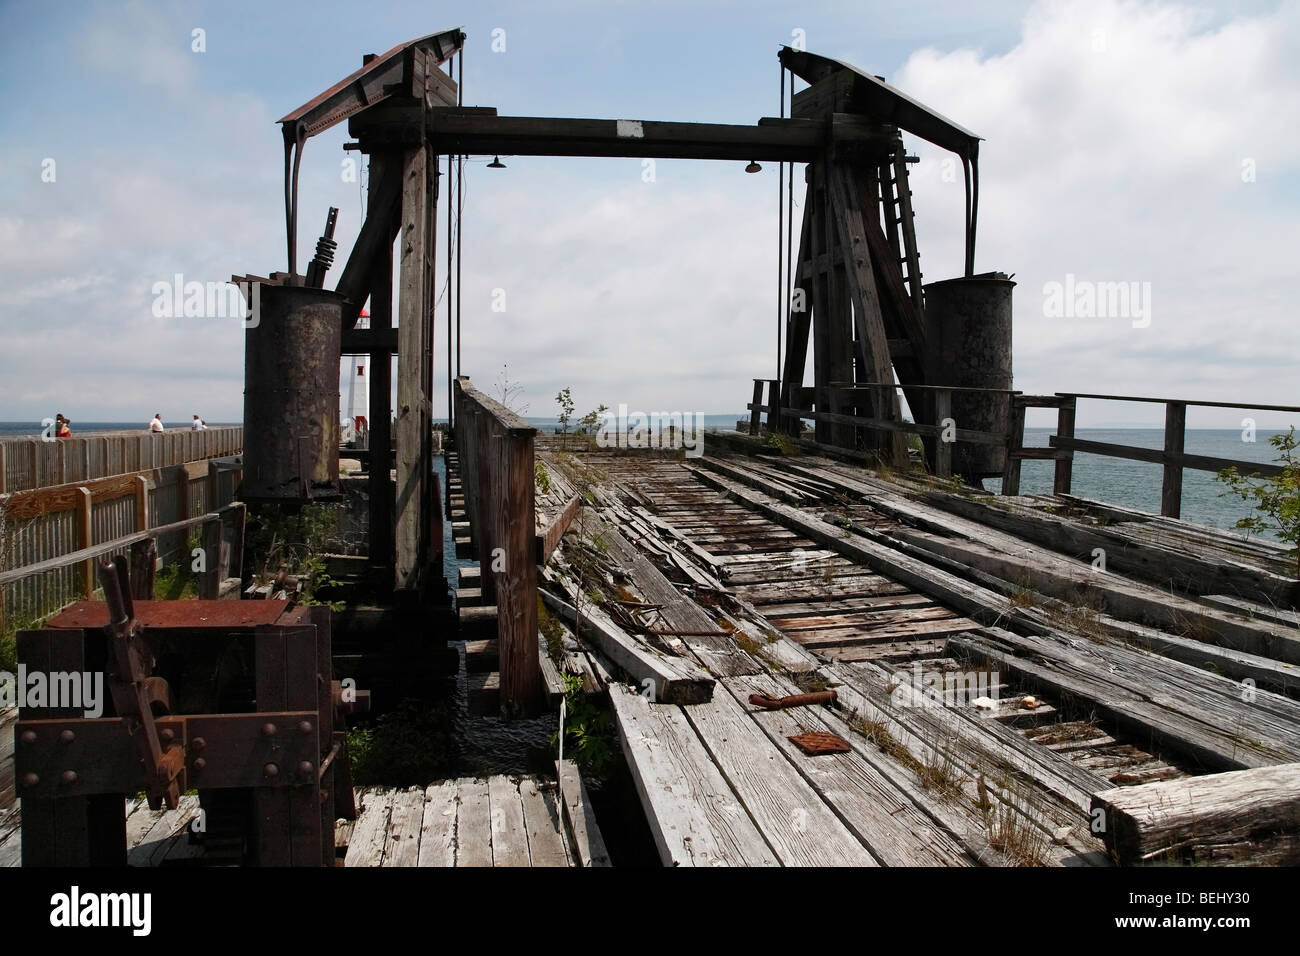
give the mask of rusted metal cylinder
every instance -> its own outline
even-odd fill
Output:
[[[1015,284],[1000,272],[938,281],[925,285],[926,355],[926,383],[930,385],[1009,390],[1012,386],[1012,291]],[[951,415],[957,428],[1006,435],[1010,413],[1009,395],[952,392]],[[1006,456],[1005,446],[956,441],[952,450],[952,471],[969,479],[1001,476]]]
[[[260,314],[246,330],[246,379],[244,409],[244,438],[243,497],[249,501],[298,501],[338,495],[340,422],[339,415],[339,375],[343,297],[332,291],[295,286],[263,285],[260,291]]]

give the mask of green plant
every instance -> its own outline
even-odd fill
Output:
[[[595,777],[602,777],[612,769],[618,752],[617,738],[610,713],[594,703],[583,690],[582,677],[565,673],[564,678],[566,689],[565,704],[566,716],[564,727],[565,755],[579,765],[583,772]],[[551,747],[559,751],[559,729],[551,737]]]
[[[1240,474],[1235,466],[1222,470],[1215,478],[1228,487],[1220,496],[1235,495],[1247,502],[1253,502],[1258,513],[1238,520],[1235,527],[1260,534],[1272,529],[1279,539],[1291,546],[1297,569],[1300,574],[1300,457],[1297,452],[1300,442],[1293,427],[1285,434],[1275,434],[1268,440],[1279,452],[1276,462],[1282,466],[1281,474],[1264,479]]]
[[[535,486],[544,494],[549,494],[553,486],[549,472],[541,461],[535,461],[534,472]]]
[[[569,427],[575,407],[571,394],[571,389],[567,387],[557,393],[556,401],[560,408],[560,413],[556,416],[559,423],[559,431],[562,437],[562,446],[564,442],[563,438],[567,438]]]
[[[608,407],[602,403],[596,409],[589,412],[579,420],[577,434],[582,435],[594,435],[598,432]]]
[[[189,600],[196,599],[198,595],[199,574],[193,568],[193,563],[190,557],[201,545],[201,537],[196,533],[188,539],[185,551],[177,560],[163,566],[155,575],[154,590],[156,599],[177,600]]]
[[[771,449],[784,456],[792,454],[794,450],[794,445],[785,434],[775,433],[769,435],[763,442],[764,446]]]
[[[414,700],[404,700],[395,709],[381,715],[373,721],[349,729],[347,743],[354,785],[401,787],[427,784],[443,775],[450,765],[452,734],[448,715],[444,708],[426,705]]]
[[[343,584],[328,574],[323,554],[329,540],[337,532],[338,514],[333,508],[319,504],[309,504],[295,511],[269,506],[249,510],[245,531],[246,551],[254,579],[260,583],[268,582],[281,572],[298,577],[304,585],[300,600],[302,604],[329,604],[333,610],[341,610],[343,601],[328,601],[327,594]]]
[[[537,604],[538,626],[545,640],[545,645],[548,656],[557,666],[561,665],[564,659],[563,648],[563,638],[564,630],[562,626],[555,618],[551,616],[540,594],[537,597]]]

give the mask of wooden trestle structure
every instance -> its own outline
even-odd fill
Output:
[[[906,130],[958,154],[967,176],[966,274],[973,269],[977,137],[868,74],[840,62],[787,48],[780,55],[783,66],[812,85],[793,97],[791,118],[763,118],[754,126],[643,121],[498,116],[496,108],[463,106],[458,85],[442,67],[460,52],[466,34],[452,29],[395,47],[281,120],[286,148],[286,207],[290,277],[296,274],[298,160],[306,139],[347,119],[354,149],[370,157],[368,212],[335,289],[344,299],[342,353],[370,355],[371,455],[381,460],[393,441],[397,482],[391,491],[383,464],[370,466],[371,560],[392,563],[397,591],[422,591],[430,581],[432,485],[428,446],[435,377],[434,270],[440,179],[437,158],[479,154],[669,158],[806,163],[808,190],[794,290],[785,335],[788,345],[783,374],[768,404],[790,409],[817,407],[819,440],[854,446],[853,415],[900,421],[895,393],[877,387],[899,380],[906,389],[927,384],[921,278],[901,131]],[[398,327],[394,328],[391,295],[393,240],[400,234]],[[934,403],[921,390],[905,392],[918,421],[933,419]],[[901,434],[887,434],[879,442],[899,461],[906,452]],[[390,407],[389,364],[398,355],[397,408]],[[811,339],[815,381],[806,387],[802,376]],[[356,329],[357,316],[369,297],[371,328]],[[798,418],[776,415],[782,428],[798,431]],[[450,406],[452,381],[460,369],[446,368]],[[396,415],[395,434],[388,434],[391,413]]]

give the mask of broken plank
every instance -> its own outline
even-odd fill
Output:
[[[676,703],[691,703],[708,700],[712,696],[714,681],[698,664],[681,658],[672,658],[626,633],[598,607],[586,606],[582,614],[581,636],[593,641],[603,655],[624,670],[640,686],[653,688],[657,700]],[[579,615],[570,604],[543,589],[539,594],[551,609],[558,612],[573,627]]]
[[[579,867],[610,867],[611,862],[585,787],[576,764],[565,760],[556,763],[560,806],[571,842],[573,860]]]
[[[1108,849],[1122,865],[1161,863],[1216,865],[1294,866],[1300,863],[1300,764],[1294,764],[1185,778],[1099,792],[1093,799],[1094,811],[1100,810],[1106,823],[1104,838]]]

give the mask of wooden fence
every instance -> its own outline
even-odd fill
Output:
[[[1217,472],[1233,466],[1243,474],[1268,478],[1282,474],[1284,468],[1275,464],[1184,453],[1187,408],[1191,406],[1300,413],[1300,407],[1079,393],[1056,393],[1052,395],[1028,395],[1016,390],[919,386],[933,393],[937,420],[946,417],[954,393],[984,392],[1010,396],[1011,410],[1006,434],[955,428],[955,440],[980,444],[1006,445],[1007,451],[1001,494],[1019,495],[1021,460],[1054,460],[1053,495],[1071,494],[1074,454],[1080,452],[1162,465],[1161,515],[1176,518],[1181,516],[1183,473],[1185,469]],[[1086,440],[1075,438],[1075,417],[1079,399],[1163,404],[1166,408],[1163,447],[1158,449]],[[941,436],[940,426],[883,420],[816,410],[812,408],[781,408],[779,380],[754,379],[754,400],[749,404],[751,433],[758,434],[761,413],[767,413],[767,428],[805,418],[882,432],[906,432],[933,437]],[[1024,447],[1025,416],[1030,407],[1057,408],[1056,434],[1049,436],[1047,447]],[[942,478],[951,475],[951,442],[938,441],[935,472]],[[799,399],[811,400],[813,389],[803,389]],[[858,387],[899,389],[900,385],[872,385]],[[768,404],[761,404],[764,384],[768,393]]]
[[[0,439],[0,494],[73,483],[164,468],[186,463],[230,456],[243,452],[243,426],[229,426],[196,431],[185,427],[154,434],[146,431],[97,433],[63,439],[35,437]]]
[[[203,545],[210,571],[201,581],[205,592],[220,573],[219,566],[242,548],[242,516],[214,529],[210,516],[227,508],[234,500],[242,470],[238,457],[162,467],[123,475],[0,495],[0,630],[40,620],[71,602],[91,596],[97,586],[93,558],[70,560],[68,556],[112,544],[103,554],[125,553],[133,541],[156,537],[158,556],[164,565],[176,560],[190,561],[189,529],[205,523]]]
[[[538,651],[536,536],[534,498],[534,439],[536,429],[510,410],[472,387],[468,378],[459,377],[454,384],[455,439],[472,540],[479,558],[483,603],[497,608],[501,708],[516,714],[534,712],[542,701],[542,681]]]

